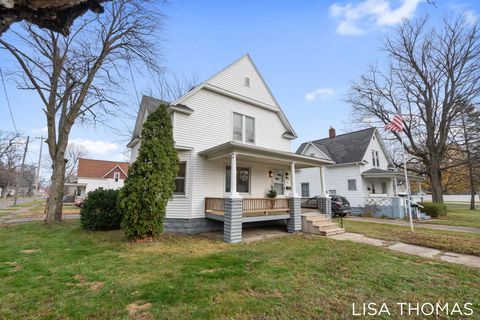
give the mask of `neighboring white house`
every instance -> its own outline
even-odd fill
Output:
[[[299,154],[333,160],[335,164],[325,166],[325,189],[321,188],[322,174],[320,168],[312,168],[297,170],[297,188],[303,197],[310,197],[327,193],[341,195],[347,198],[351,205],[353,213],[363,212],[363,208],[371,201],[375,201],[394,196],[405,191],[403,173],[395,169],[389,153],[380,134],[376,128],[370,128],[344,134],[336,135],[335,128],[330,128],[328,138],[302,143],[296,152]],[[411,181],[420,181],[420,177],[410,176]]]
[[[122,162],[99,160],[80,158],[78,164],[76,183],[65,183],[66,186],[75,193],[75,198],[83,198],[91,191],[98,189],[118,189],[122,187],[128,174],[129,162]]]
[[[300,200],[295,202],[295,210],[291,210],[289,198],[295,198],[295,168],[316,167],[334,162],[327,159],[317,158],[295,154],[290,151],[290,142],[297,137],[292,127],[249,56],[245,55],[190,91],[169,105],[173,124],[173,136],[180,160],[180,170],[177,177],[175,194],[168,204],[166,215],[166,230],[181,232],[198,232],[224,228],[225,240],[229,242],[241,241],[242,223],[271,220],[288,220],[292,231],[298,230]],[[132,139],[127,146],[131,148],[132,162],[136,159],[141,141],[141,128],[148,115],[160,105],[161,101],[151,97],[144,96],[141,102]],[[277,191],[278,197],[271,201],[265,197],[271,186]]]

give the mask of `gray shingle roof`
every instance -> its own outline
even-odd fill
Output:
[[[361,130],[339,135],[333,138],[327,138],[316,140],[310,142],[332,159],[337,164],[358,162],[362,161],[369,144],[376,129],[374,128],[370,128]],[[302,153],[308,142],[305,142],[298,148],[297,153]]]

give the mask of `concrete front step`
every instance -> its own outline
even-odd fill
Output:
[[[306,233],[311,233],[326,236],[334,235],[344,233],[345,229],[341,228],[329,218],[322,214],[310,214],[306,215],[302,215],[302,231]]]
[[[330,236],[344,233],[346,229],[337,227],[338,228],[327,230],[329,231],[319,231],[321,235],[326,236]]]

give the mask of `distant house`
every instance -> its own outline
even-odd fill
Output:
[[[80,158],[79,160],[76,181],[75,183],[65,183],[70,189],[74,188],[75,196],[76,198],[85,197],[88,192],[98,189],[118,189],[122,187],[127,176],[129,164],[128,162],[122,162],[99,160]]]
[[[297,188],[300,192],[302,197],[309,197],[324,194],[345,196],[350,202],[353,212],[361,213],[369,203],[378,199],[392,197],[405,192],[403,172],[396,170],[389,153],[381,136],[376,128],[372,128],[336,135],[335,128],[330,128],[328,138],[305,142],[301,144],[297,151],[298,154],[324,159],[331,159],[335,163],[325,166],[323,176],[320,168],[308,168],[299,170],[297,174]],[[422,179],[414,176],[410,176],[411,181],[418,181]]]

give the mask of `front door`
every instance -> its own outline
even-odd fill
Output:
[[[274,172],[273,181],[274,179],[273,184],[274,188],[276,191],[277,195],[283,195],[284,193],[284,172],[280,170],[275,170]]]

